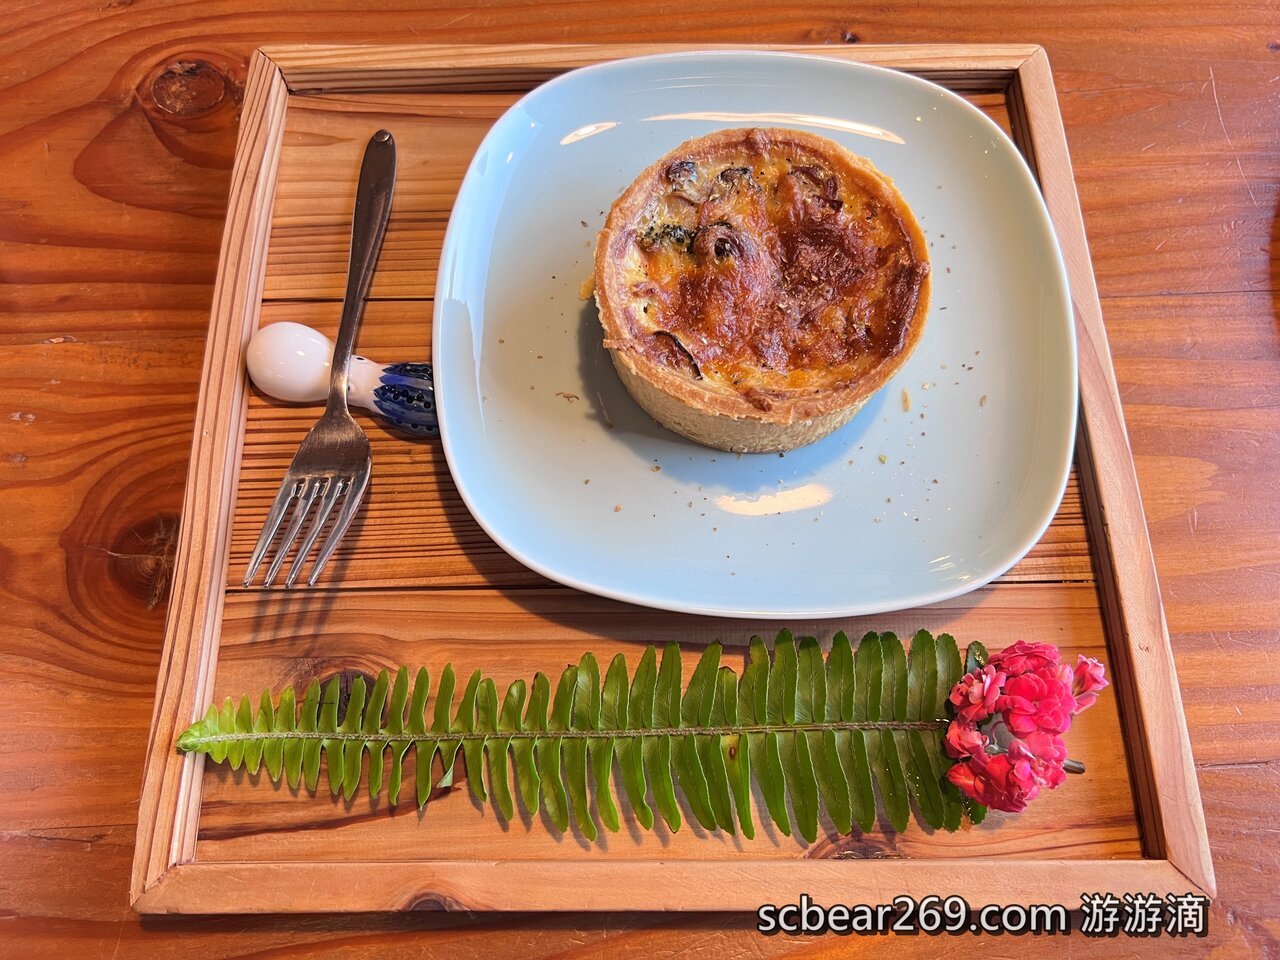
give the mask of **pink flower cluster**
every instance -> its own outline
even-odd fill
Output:
[[[989,808],[1019,813],[1044,788],[1053,789],[1065,780],[1064,763],[1068,757],[1062,737],[1069,727],[1073,716],[1095,704],[1098,692],[1109,685],[1101,662],[1081,655],[1074,669],[1061,661],[1058,649],[1051,644],[1020,641],[993,656],[986,665],[967,674],[954,686],[949,698],[956,712],[944,739],[948,754],[959,761],[948,770],[948,779],[964,792]]]

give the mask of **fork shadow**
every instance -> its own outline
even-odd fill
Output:
[[[227,596],[227,615],[248,618],[255,626],[255,639],[267,640],[288,636],[304,647],[314,646],[314,653],[293,656],[290,660],[292,677],[285,678],[285,682],[293,683],[318,675],[316,669],[349,661],[338,651],[321,651],[334,609],[342,594],[341,587],[355,555],[349,545],[358,542],[370,515],[370,507],[377,502],[378,493],[376,479],[371,479],[362,504],[346,531],[344,542],[330,559],[315,586],[286,588],[282,586],[263,587],[256,585],[245,588],[240,586],[241,570],[233,572]],[[251,640],[244,651],[222,650],[219,659],[254,656]],[[248,609],[241,614],[235,611],[248,603]]]

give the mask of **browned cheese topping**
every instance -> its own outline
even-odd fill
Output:
[[[842,177],[793,147],[748,136],[729,156],[671,161],[664,170],[661,188],[631,227],[626,276],[630,284],[628,316],[636,337],[628,346],[652,360],[699,378],[732,386],[749,399],[756,393],[836,386],[854,379],[901,351],[928,270],[896,213],[868,186],[849,176]]]

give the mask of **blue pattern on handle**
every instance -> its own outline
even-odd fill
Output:
[[[380,377],[381,385],[374,390],[374,401],[381,414],[395,425],[409,431],[430,434],[438,434],[438,420],[435,406],[432,364],[420,362],[403,362],[386,366]]]

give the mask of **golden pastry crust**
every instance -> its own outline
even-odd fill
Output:
[[[647,411],[667,427],[708,445],[740,451],[786,450],[817,439],[844,423],[905,361],[922,333],[930,290],[927,244],[912,213],[892,183],[870,163],[825,138],[795,130],[751,128],[722,131],[684,143],[645,170],[613,205],[595,252],[595,293],[607,346],[624,384]]]

